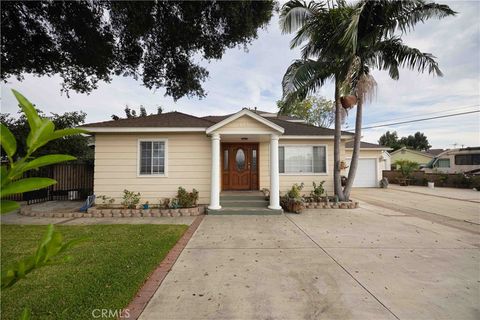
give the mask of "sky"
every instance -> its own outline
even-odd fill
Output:
[[[276,101],[282,97],[281,82],[284,72],[294,59],[299,58],[299,49],[291,50],[289,44],[293,34],[282,35],[278,23],[278,17],[274,16],[267,27],[259,31],[259,35],[246,50],[237,48],[227,50],[221,60],[200,61],[210,72],[209,79],[202,84],[207,93],[205,98],[183,98],[175,102],[169,97],[165,97],[163,89],[149,90],[133,79],[125,77],[115,77],[111,83],[101,83],[98,88],[88,95],[71,92],[69,97],[61,93],[61,77],[37,77],[27,74],[22,82],[13,79],[1,84],[1,113],[17,114],[18,107],[10,89],[17,89],[47,114],[81,110],[87,113],[87,122],[110,120],[111,114],[124,115],[125,104],[138,109],[141,104],[150,112],[156,112],[156,106],[161,105],[165,111],[178,111],[199,116],[229,114],[246,107],[277,112]],[[378,125],[477,110],[480,104],[480,18],[480,1],[437,1],[449,5],[459,15],[439,20],[429,20],[424,24],[418,24],[414,31],[402,37],[405,43],[436,56],[444,76],[438,77],[405,69],[401,69],[399,81],[390,79],[387,72],[374,70],[373,75],[377,82],[376,97],[364,107],[363,127]],[[465,115],[421,122],[388,126],[363,130],[363,141],[376,143],[381,135],[388,130],[397,132],[400,137],[421,131],[427,136],[433,148],[450,148],[464,146],[480,146],[480,113]],[[315,94],[333,99],[333,84],[327,84]],[[347,118],[345,129],[352,129],[355,122],[354,108]]]

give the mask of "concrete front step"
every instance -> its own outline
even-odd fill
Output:
[[[215,210],[207,209],[207,214],[210,215],[278,215],[283,213],[283,210],[273,210],[266,208],[254,208],[234,207],[226,207],[228,208],[223,208],[219,210]]]
[[[262,200],[221,200],[220,203],[222,207],[238,207],[259,208],[263,208],[268,207],[269,203],[268,201]]]
[[[225,200],[264,200],[265,202],[265,196],[261,195],[220,195],[220,201]]]

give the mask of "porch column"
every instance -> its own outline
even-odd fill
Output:
[[[217,133],[213,133],[211,137],[212,142],[211,177],[211,197],[210,204],[208,208],[214,210],[221,209],[220,202],[220,135]]]
[[[278,163],[279,159],[278,154],[278,142],[279,138],[277,134],[272,134],[270,142],[270,204],[267,208],[276,210],[281,209],[279,202],[279,168]]]

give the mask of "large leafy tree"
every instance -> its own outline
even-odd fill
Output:
[[[397,150],[403,147],[406,147],[410,149],[421,151],[427,151],[432,147],[429,143],[428,138],[422,132],[417,132],[413,135],[409,135],[405,137],[398,138],[398,135],[396,131],[392,132],[388,131],[379,138],[379,143],[382,145],[387,146],[395,150]]]
[[[99,81],[109,82],[114,74],[140,78],[147,88],[166,88],[166,94],[176,99],[190,95],[205,96],[201,83],[208,77],[208,71],[197,63],[199,57],[209,60],[220,59],[227,48],[248,44],[257,37],[258,28],[266,26],[272,15],[274,1],[136,1],[3,1],[1,13],[1,68],[0,77],[4,80],[12,76],[21,79],[25,73],[50,76],[57,74],[63,77],[63,91],[89,92],[96,88]]]
[[[308,3],[295,0],[283,5],[281,16],[281,25],[284,32],[298,31],[291,43],[292,47],[302,46],[302,58],[294,62],[287,70],[283,80],[284,100],[287,104],[294,99],[304,99],[308,93],[314,92],[324,85],[327,80],[334,79],[336,108],[334,156],[334,176],[335,192],[340,200],[348,200],[356,171],[360,145],[363,104],[372,93],[376,83],[369,72],[374,68],[387,71],[392,79],[399,79],[399,67],[406,67],[421,72],[425,71],[437,75],[442,75],[433,55],[405,45],[396,33],[398,31],[405,33],[412,30],[417,23],[434,17],[441,18],[456,14],[448,6],[417,0],[408,1],[374,0],[363,0],[353,4],[348,4],[344,1],[337,1],[335,6],[321,2],[317,3],[313,2]],[[340,181],[340,169],[341,109],[340,96],[354,95],[357,99],[354,146],[347,185],[342,191]]]
[[[35,151],[34,155],[37,156],[62,153],[66,153],[73,156],[82,161],[89,160],[93,160],[93,151],[89,146],[89,137],[78,134],[76,135],[71,135],[57,139],[52,140],[43,145]],[[28,149],[27,138],[31,131],[26,114],[22,112],[20,117],[16,118],[6,113],[0,115],[0,122],[17,138],[17,155],[22,155],[26,154]],[[62,114],[53,113],[47,118],[40,110],[36,110],[39,116],[52,122],[56,129],[72,129],[85,123],[86,113],[79,111],[66,112]],[[2,159],[7,157],[6,151],[1,150]]]
[[[279,109],[279,114],[291,116],[305,120],[309,124],[321,127],[329,127],[333,124],[335,116],[334,111],[334,102],[323,97],[310,96],[302,100],[297,100],[292,103],[287,105],[283,100],[277,101],[277,105]]]

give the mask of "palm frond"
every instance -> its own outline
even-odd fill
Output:
[[[314,15],[324,10],[325,6],[323,2],[316,2],[312,1],[307,4],[305,1],[293,0],[284,4],[281,9],[279,22],[282,33],[291,33],[300,28]]]
[[[392,38],[379,42],[373,49],[376,54],[376,66],[380,69],[389,70],[389,75],[394,79],[398,79],[398,67],[406,67],[412,70],[416,70],[420,72],[428,71],[429,74],[433,74],[439,76],[444,76],[439,67],[438,63],[435,59],[436,57],[429,53],[422,52],[418,49],[404,45],[401,39],[397,37],[392,37]]]
[[[327,81],[334,76],[335,69],[332,63],[329,61],[302,60],[296,60],[290,65],[285,74],[282,81],[283,95],[282,99],[286,106],[297,100],[303,100],[309,94],[313,93]]]

